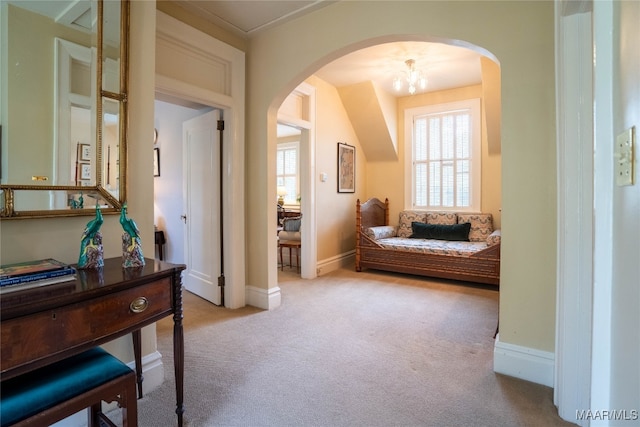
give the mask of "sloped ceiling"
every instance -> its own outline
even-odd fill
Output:
[[[397,148],[395,106],[395,98],[391,97],[385,92],[376,88],[374,82],[368,81],[338,88],[341,99],[361,146],[368,161],[385,161],[397,159]]]

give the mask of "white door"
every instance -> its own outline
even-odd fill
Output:
[[[218,285],[218,278],[221,274],[220,227],[220,140],[216,125],[219,118],[219,111],[215,110],[183,123],[183,159],[184,229],[185,261],[187,268],[183,278],[186,289],[217,305],[221,305],[221,289]]]

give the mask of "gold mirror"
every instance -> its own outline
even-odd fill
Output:
[[[0,2],[0,188],[2,192],[0,216],[2,220],[40,217],[94,215],[96,205],[100,206],[103,213],[118,212],[126,200],[127,99],[129,0],[114,1],[92,0],[9,0]]]

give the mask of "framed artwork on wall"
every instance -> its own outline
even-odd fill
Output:
[[[337,180],[337,189],[338,193],[355,193],[355,147],[344,143],[338,142],[338,160],[337,169],[338,173]]]
[[[91,159],[91,146],[88,144],[80,144],[80,161],[90,161]]]
[[[89,163],[79,163],[79,180],[90,180],[91,178],[91,164]]]

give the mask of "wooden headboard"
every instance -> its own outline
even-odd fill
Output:
[[[357,200],[356,211],[356,225],[357,231],[370,227],[389,225],[389,202],[387,197],[384,203],[376,198],[372,198],[361,204],[359,199]]]

